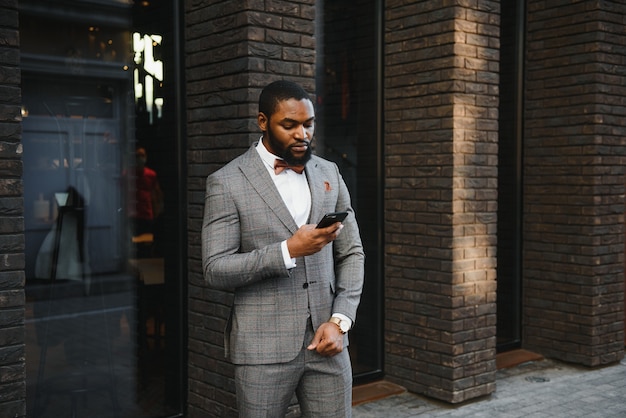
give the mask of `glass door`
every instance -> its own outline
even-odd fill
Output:
[[[356,383],[382,377],[383,348],[382,325],[383,315],[382,236],[382,196],[381,105],[382,101],[381,86],[381,2],[360,0],[355,2],[335,1],[325,1],[319,10],[317,33],[322,35],[318,38],[317,55],[318,60],[317,79],[316,152],[328,159],[337,163],[350,191],[366,255],[366,274],[364,288],[355,326],[350,335],[350,351]]]
[[[508,93],[500,95],[499,116],[498,216],[497,311],[497,350],[501,352],[520,347],[522,335],[521,323],[522,237],[522,95],[524,12],[523,0],[506,0],[502,6],[500,81],[500,91]]]

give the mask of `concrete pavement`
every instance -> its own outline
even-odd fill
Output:
[[[497,372],[496,391],[489,396],[467,403],[455,406],[407,392],[353,407],[353,418],[467,417],[511,418],[518,417],[535,417],[540,418],[569,417],[626,418],[626,360],[609,366],[593,369],[575,366],[550,360],[543,360],[524,363],[509,369],[502,369]]]

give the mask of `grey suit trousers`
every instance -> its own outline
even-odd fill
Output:
[[[338,355],[331,357],[325,357],[306,349],[314,335],[310,319],[301,350],[294,360],[287,363],[256,365],[235,365],[235,376],[239,414],[240,418],[284,418],[294,393],[297,397],[303,417],[328,418],[351,418],[352,388],[352,371],[347,347]]]

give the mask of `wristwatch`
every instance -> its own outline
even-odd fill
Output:
[[[331,317],[328,322],[330,322],[336,324],[342,334],[346,334],[349,329],[349,326],[348,322],[337,317]]]

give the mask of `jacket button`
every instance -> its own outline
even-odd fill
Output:
[[[303,286],[304,289],[307,289],[309,285],[308,283],[304,283]]]

